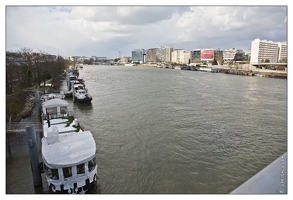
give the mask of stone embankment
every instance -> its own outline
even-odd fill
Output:
[[[220,73],[232,74],[235,75],[254,76],[261,76],[271,78],[287,78],[287,71],[285,70],[277,70],[261,69],[254,66],[250,64],[239,64],[235,65],[218,65],[206,66],[202,66],[213,70],[217,70]],[[199,68],[194,65],[189,65],[189,68],[185,66],[185,70],[188,70],[197,71],[196,68]],[[140,64],[136,66],[143,66],[156,67],[159,65],[155,64]],[[165,68],[167,67],[162,67]]]
[[[220,72],[230,74],[238,75],[255,76],[261,76],[271,78],[269,77],[276,78],[287,78],[287,71],[278,70],[274,70],[264,69],[257,68],[249,64],[243,64],[245,65],[227,66],[212,66],[212,69],[218,69]]]
[[[25,98],[25,104],[24,109],[20,112],[18,117],[25,118],[30,116],[33,108],[35,107],[35,102],[34,93],[32,91],[28,91],[28,95]]]

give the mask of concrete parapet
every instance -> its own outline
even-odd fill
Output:
[[[270,164],[255,175],[247,181],[231,192],[231,194],[287,194],[287,152],[286,152]]]

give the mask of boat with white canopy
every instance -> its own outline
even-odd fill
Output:
[[[42,154],[43,164],[50,193],[63,193],[67,194],[84,193],[91,193],[97,188],[97,169],[98,167],[95,159],[96,157],[96,144],[92,134],[90,131],[85,131],[83,126],[70,110],[68,102],[59,98],[51,98],[51,99],[43,101],[42,106],[43,136],[41,142],[42,148]]]

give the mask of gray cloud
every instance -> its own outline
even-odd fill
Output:
[[[225,49],[233,47],[242,49],[250,52],[251,41],[257,38],[271,40],[277,42],[287,41],[288,23],[287,6],[70,6],[66,7],[46,6],[6,6],[6,50],[17,51],[24,47],[32,48],[35,52],[40,50],[47,53],[64,55],[107,56],[111,57],[118,56],[118,51],[122,51],[124,56],[130,56],[133,49],[140,48],[153,48],[161,46],[171,46],[188,50],[199,48],[216,48]]]

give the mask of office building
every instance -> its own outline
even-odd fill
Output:
[[[201,59],[200,60],[201,56],[201,50],[199,49],[195,49],[191,51],[191,63],[200,63]]]
[[[244,61],[246,59],[245,54],[242,49],[231,48],[226,50],[223,53],[223,60],[226,61]]]
[[[146,53],[145,55],[145,50],[143,49],[136,49],[132,51],[132,62],[145,63],[145,57]]]

